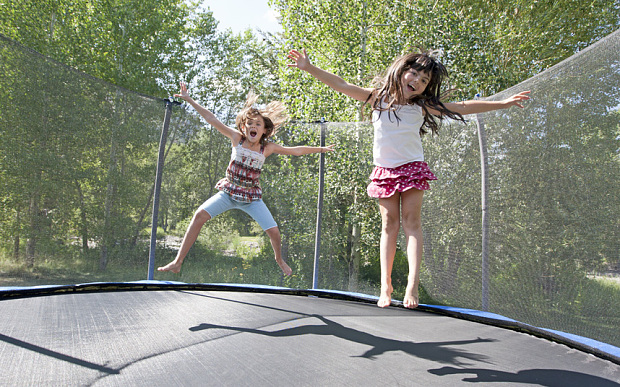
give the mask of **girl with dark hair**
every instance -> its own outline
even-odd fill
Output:
[[[424,191],[429,189],[428,180],[437,180],[424,161],[421,137],[429,128],[434,135],[439,129],[438,120],[449,118],[464,121],[463,116],[516,106],[523,108],[521,102],[529,99],[527,90],[502,101],[486,101],[474,100],[451,103],[442,103],[441,87],[448,74],[444,66],[430,53],[410,53],[395,59],[374,88],[365,88],[348,83],[340,77],[314,66],[310,61],[306,51],[290,50],[288,56],[294,63],[287,65],[307,72],[336,91],[372,106],[372,121],[374,128],[373,158],[375,166],[370,176],[371,181],[367,189],[368,195],[378,199],[382,223],[380,245],[381,289],[378,303],[379,308],[391,305],[392,284],[391,275],[401,221],[407,241],[407,253],[409,269],[408,281],[403,302],[405,308],[416,308],[419,303],[418,293],[420,268],[423,250],[423,236],[421,224],[421,209]]]

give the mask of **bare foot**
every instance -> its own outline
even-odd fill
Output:
[[[393,290],[392,286],[386,287],[382,287],[379,299],[377,303],[379,307],[383,308],[387,307],[391,305],[391,295]]]
[[[182,263],[177,263],[174,261],[173,261],[168,264],[164,266],[160,267],[158,267],[157,271],[169,271],[175,273],[179,273],[181,268]]]
[[[403,300],[403,305],[405,308],[414,309],[418,307],[419,305],[419,299],[418,294],[417,287],[409,286],[408,284],[406,291],[405,296]]]
[[[280,263],[278,263],[283,272],[286,276],[290,276],[292,273],[292,269],[286,264],[287,263],[283,261]]]

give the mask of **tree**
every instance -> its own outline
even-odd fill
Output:
[[[187,54],[186,43],[189,34],[185,21],[194,10],[181,0],[149,1],[126,0],[100,1],[29,0],[21,1],[10,0],[5,3],[7,12],[0,17],[0,33],[60,62],[96,77],[126,88],[150,95],[162,95],[176,83],[175,74],[185,71],[184,62],[178,60]]]

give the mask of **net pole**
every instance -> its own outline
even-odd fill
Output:
[[[322,151],[320,154],[319,175],[319,185],[317,205],[317,217],[316,226],[315,245],[314,258],[313,281],[313,289],[318,289],[319,264],[321,237],[321,225],[323,201],[324,179],[324,173],[325,155]],[[326,122],[324,117],[321,120],[320,147],[325,147],[325,140]]]
[[[488,250],[489,231],[488,220],[488,164],[487,141],[483,118],[479,113],[476,116],[477,128],[480,148],[481,168],[481,200],[482,222],[482,250],[481,254],[482,276],[482,311],[488,311],[489,307],[489,273]]]
[[[154,275],[157,227],[158,218],[159,202],[161,188],[161,184],[165,158],[165,150],[172,110],[172,106],[175,104],[180,105],[180,103],[170,99],[164,99],[166,108],[160,140],[157,166],[153,200],[152,222],[149,254],[148,275],[147,280],[154,280]]]

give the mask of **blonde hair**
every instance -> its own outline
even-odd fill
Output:
[[[273,136],[281,126],[285,124],[288,120],[288,117],[284,103],[277,101],[272,101],[263,108],[260,108],[256,106],[259,96],[252,91],[250,91],[247,96],[245,104],[241,111],[238,114],[236,118],[236,123],[237,129],[242,133],[244,140],[246,135],[242,129],[246,126],[247,121],[251,118],[259,116],[263,118],[265,126],[265,134],[260,138],[260,144],[265,145],[269,137]]]

